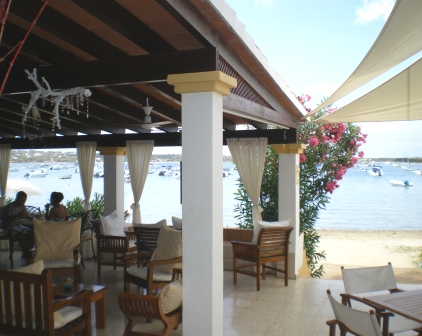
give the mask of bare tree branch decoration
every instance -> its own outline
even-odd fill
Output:
[[[33,81],[37,88],[37,90],[31,93],[31,97],[28,106],[24,107],[23,108],[24,115],[22,119],[22,123],[25,131],[25,125],[28,121],[28,117],[32,119],[35,126],[38,127],[41,120],[41,117],[37,106],[36,105],[37,100],[41,97],[44,105],[46,99],[49,98],[54,107],[52,112],[53,114],[53,118],[51,118],[52,124],[52,132],[56,127],[61,130],[60,119],[60,112],[64,113],[66,110],[68,115],[70,110],[75,110],[79,116],[79,107],[84,105],[84,97],[89,98],[91,95],[91,90],[80,87],[73,88],[62,90],[53,91],[46,79],[42,76],[42,82],[45,87],[40,84],[37,78],[37,70],[35,67],[32,73],[25,69],[29,80]],[[87,119],[89,116],[88,105],[88,101],[86,102],[87,114]],[[29,116],[31,111],[31,118]]]

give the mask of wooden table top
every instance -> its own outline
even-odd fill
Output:
[[[422,324],[422,288],[417,290],[413,290],[383,295],[377,296],[368,297],[362,298],[366,301],[371,303],[380,308],[385,309],[418,322]]]
[[[97,285],[92,285],[80,284],[76,286],[72,286],[71,288],[67,289],[65,289],[63,284],[60,284],[56,283],[54,284],[53,285],[53,296],[62,297],[68,297],[77,293],[83,290],[92,290],[94,294],[99,291],[106,289],[106,287],[105,286]]]

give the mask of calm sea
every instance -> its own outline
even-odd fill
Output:
[[[340,187],[331,196],[331,200],[326,209],[320,212],[320,217],[315,228],[354,230],[422,230],[422,176],[387,164],[380,163],[383,168],[384,176],[372,176],[367,172],[363,172],[356,168],[349,169],[346,175],[340,183]],[[182,209],[180,203],[180,180],[176,179],[171,176],[158,176],[159,171],[165,166],[171,166],[178,167],[178,163],[155,163],[155,173],[148,175],[141,199],[141,214],[143,223],[153,223],[165,218],[171,223],[171,216],[182,217]],[[47,170],[48,174],[45,178],[24,178],[25,174],[31,170],[27,168],[34,166],[27,164],[12,164],[19,168],[19,172],[9,172],[9,179],[20,179],[28,181],[39,187],[43,191],[42,195],[28,197],[27,204],[41,207],[49,201],[51,191],[62,191],[66,200],[70,200],[78,196],[83,198],[82,190],[79,173],[75,173],[74,168],[68,168],[60,170]],[[236,170],[231,170],[231,175],[223,178],[223,227],[235,227],[236,221],[233,210],[236,204],[233,193],[237,190],[237,185],[238,174]],[[125,190],[124,195],[125,209],[128,209],[133,200],[130,183],[125,183]],[[406,188],[392,186],[388,181],[392,179],[399,180],[407,180],[413,182],[414,186]],[[94,178],[92,195],[96,192],[103,194],[103,178]],[[58,176],[72,174],[72,179],[59,179]],[[224,168],[233,169],[233,163],[224,163]],[[419,169],[422,167],[414,165],[412,169]]]

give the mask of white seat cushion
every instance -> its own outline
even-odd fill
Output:
[[[182,257],[182,232],[173,229],[165,225],[161,228],[157,242],[157,247],[152,256],[150,260],[169,260],[178,257]],[[155,268],[167,273],[172,274],[173,268],[182,268],[181,262],[176,264],[171,264],[159,266],[155,267]]]
[[[143,268],[131,267],[132,268],[127,268],[127,273],[142,279],[147,279],[147,273],[148,269],[147,268]],[[153,279],[159,281],[171,281],[173,275],[154,268],[153,271]]]
[[[48,269],[61,268],[73,268],[73,263],[74,263],[73,259],[58,259],[56,260],[44,260],[44,268]]]
[[[172,216],[172,224],[174,229],[177,230],[182,230],[182,219],[174,216]]]
[[[164,220],[161,220],[156,223],[149,224],[145,223],[145,224],[142,223],[138,224],[134,224],[133,227],[137,227],[152,228],[161,228],[162,226],[167,224],[166,219],[162,219]]]
[[[70,306],[62,309],[54,313],[54,328],[56,329],[60,328],[64,326],[68,323],[80,317],[83,313],[82,308],[74,307]]]

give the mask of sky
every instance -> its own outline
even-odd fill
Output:
[[[286,83],[295,95],[308,94],[313,98],[308,106],[313,108],[330,95],[343,83],[359,64],[377,38],[394,5],[395,0],[225,0],[227,4],[235,10],[238,18],[263,54],[268,60],[270,65]],[[422,145],[419,134],[422,126],[422,121],[367,123],[358,124],[362,127],[362,132],[368,134],[367,143],[361,147],[367,158],[382,157],[422,157]],[[369,84],[352,96],[353,100],[402,70],[416,59],[412,58],[384,76]],[[333,105],[340,108],[352,99],[348,98]]]

